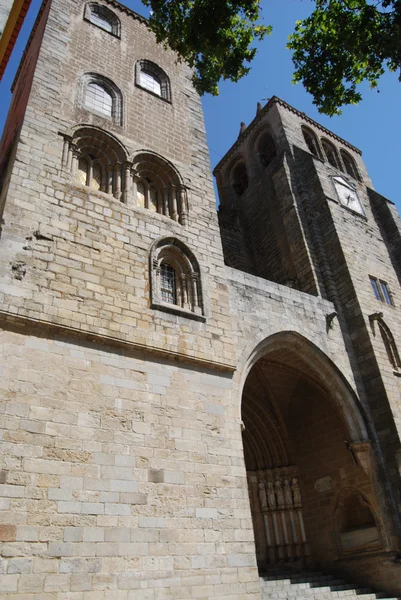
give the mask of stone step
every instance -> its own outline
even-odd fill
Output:
[[[262,594],[262,600],[349,600],[357,597],[361,600],[401,600],[396,598],[390,598],[384,593],[377,593],[370,588],[358,587],[357,585],[349,583],[332,575],[327,575],[320,572],[303,572],[299,573],[288,571],[279,571],[275,573],[269,572],[262,574],[260,579]]]

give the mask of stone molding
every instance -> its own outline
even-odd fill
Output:
[[[38,337],[42,337],[47,334],[57,335],[61,335],[75,339],[81,339],[101,345],[125,349],[130,352],[141,352],[152,355],[158,358],[162,358],[170,362],[174,361],[199,366],[203,368],[229,373],[234,373],[237,369],[236,365],[214,361],[161,348],[123,339],[96,333],[71,327],[45,320],[35,319],[22,315],[14,314],[10,312],[0,310],[0,325],[4,329],[12,328],[12,326],[20,328],[20,332],[24,333],[22,328],[31,327],[33,331],[37,330]]]

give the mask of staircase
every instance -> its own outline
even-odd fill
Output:
[[[360,587],[356,585],[350,584],[341,579],[315,571],[307,571],[299,573],[291,572],[268,572],[260,576],[261,588],[261,594],[262,600],[338,600],[342,599],[353,600],[357,597],[361,600],[376,600],[380,599],[393,600],[400,600],[396,598],[391,598],[384,593],[375,593],[372,589]]]

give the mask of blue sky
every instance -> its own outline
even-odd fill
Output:
[[[264,24],[273,24],[273,34],[257,46],[259,50],[250,74],[237,84],[223,82],[219,97],[204,96],[203,103],[212,167],[216,164],[236,139],[241,121],[248,123],[254,118],[257,101],[265,102],[267,98],[277,95],[362,150],[363,156],[375,188],[382,194],[395,202],[401,210],[401,86],[395,74],[387,74],[381,79],[378,92],[364,87],[363,100],[359,105],[345,108],[342,116],[330,118],[319,114],[310,97],[299,84],[295,86],[291,84],[292,72],[291,53],[285,48],[287,36],[293,31],[295,21],[307,16],[313,10],[313,2],[308,0],[261,0]],[[0,129],[3,128],[10,99],[10,87],[31,27],[40,5],[40,0],[32,0],[32,4],[10,63],[0,86]],[[125,0],[124,4],[146,16],[146,9],[139,0]]]

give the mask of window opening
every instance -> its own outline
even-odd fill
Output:
[[[91,187],[96,190],[100,190],[102,186],[102,171],[101,167],[99,163],[98,163],[93,166],[93,169]]]
[[[318,143],[316,136],[311,132],[309,130],[303,129],[302,129],[305,142],[310,152],[315,156],[319,158],[320,158],[320,154],[319,150]]]
[[[335,147],[329,142],[323,139],[322,143],[323,147],[327,160],[331,166],[335,167],[335,168],[339,169],[339,164]]]
[[[370,282],[376,299],[388,305],[393,306],[392,298],[387,283],[377,278],[370,276]]]
[[[141,71],[140,76],[140,85],[146,89],[158,95],[158,96],[162,96],[161,84],[154,76],[146,72]]]
[[[94,25],[109,33],[110,33],[120,38],[120,22],[117,16],[110,10],[107,7],[95,4],[86,5],[85,12],[85,18]]]
[[[81,158],[79,160],[77,174],[77,181],[83,185],[87,185],[88,167],[88,163],[85,159]]]
[[[275,143],[272,137],[269,133],[265,133],[259,141],[258,148],[259,158],[262,166],[267,167],[276,155],[276,148]]]
[[[111,23],[104,17],[98,14],[94,11],[92,10],[90,21],[94,24],[108,32],[112,33],[113,31],[113,27]]]
[[[162,301],[168,303],[172,304],[176,304],[176,293],[175,272],[172,266],[167,263],[163,263],[160,268],[161,286],[160,288]]]
[[[356,166],[353,159],[345,152],[341,150],[341,155],[346,173],[353,178],[357,180],[359,180],[359,178]]]
[[[143,58],[136,63],[136,84],[142,88],[149,91],[158,96],[170,102],[171,100],[171,93],[170,80],[164,71],[156,64]]]
[[[107,92],[104,87],[96,83],[89,83],[87,86],[85,98],[85,103],[86,107],[109,117],[113,117],[113,99],[111,94]]]
[[[137,202],[139,207],[145,208],[145,187],[143,183],[138,181],[137,186]]]
[[[244,163],[240,163],[234,170],[234,189],[238,195],[242,195],[247,188],[249,183],[246,167]]]
[[[158,207],[157,198],[157,191],[154,187],[150,188],[149,201],[149,209],[153,211],[153,212],[157,212]]]

